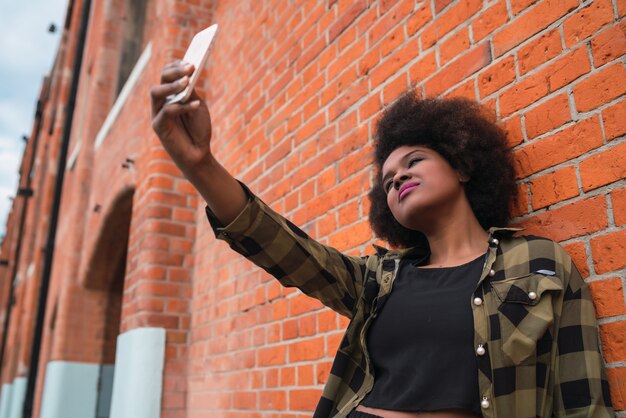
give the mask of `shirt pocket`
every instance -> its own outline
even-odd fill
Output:
[[[515,365],[532,364],[536,362],[538,347],[538,343],[542,342],[541,352],[552,349],[545,346],[546,343],[551,343],[552,339],[542,340],[546,333],[550,330],[550,337],[554,336],[553,326],[554,322],[553,300],[563,289],[563,285],[560,279],[555,276],[534,272],[527,275],[491,282],[492,287],[498,300],[498,316],[500,324],[500,335],[503,354]]]

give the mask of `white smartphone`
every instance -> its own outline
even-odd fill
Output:
[[[209,55],[210,47],[214,38],[218,28],[218,24],[214,24],[209,27],[197,33],[193,38],[184,56],[183,61],[194,65],[194,71],[191,75],[187,87],[182,91],[174,95],[171,95],[166,98],[166,104],[182,102],[183,103],[187,101],[196,83]]]

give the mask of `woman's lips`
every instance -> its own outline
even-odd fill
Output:
[[[406,194],[407,194],[414,189],[419,186],[419,183],[407,183],[401,187],[399,192],[398,199],[399,201],[403,199]]]

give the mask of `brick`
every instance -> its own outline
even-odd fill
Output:
[[[590,273],[588,264],[587,259],[587,253],[583,242],[571,242],[571,243],[563,245],[563,247],[571,257],[575,265],[583,278],[588,277]]]
[[[319,333],[329,332],[337,329],[337,314],[330,310],[324,310],[317,313],[317,317],[318,329]]]
[[[359,0],[352,3],[335,22],[330,27],[328,33],[328,42],[330,43],[349,25],[366,9],[367,5],[366,0]]]
[[[611,140],[623,135],[626,134],[626,121],[623,115],[626,114],[626,100],[623,100],[613,105],[602,110],[602,116],[606,139]]]
[[[307,389],[293,389],[289,391],[289,401],[290,409],[297,411],[313,411],[315,408],[320,398],[321,394],[321,390]]]
[[[365,221],[349,227],[334,234],[329,237],[329,245],[340,250],[347,250],[363,244],[371,238],[371,231]]]
[[[520,14],[520,13],[528,8],[535,3],[537,3],[537,0],[511,0],[510,5],[511,3],[511,9],[513,14],[515,15]]]
[[[599,325],[600,331],[600,336],[605,359],[607,363],[620,362],[626,361],[626,321],[622,321],[618,322],[612,322]]]
[[[570,166],[536,178],[531,181],[532,203],[533,210],[539,209],[579,195],[576,173],[575,167]]]
[[[531,139],[560,127],[571,120],[571,115],[568,98],[566,94],[560,94],[530,110],[525,113],[525,128],[529,139]]]
[[[609,384],[611,400],[613,405],[614,410],[618,411],[626,409],[626,367],[610,367],[606,369],[607,377]]]
[[[573,90],[576,107],[579,112],[589,111],[626,93],[626,70],[623,63],[619,62],[602,69],[576,84]]]
[[[626,54],[626,21],[623,21],[610,27],[596,35],[591,40],[591,47],[594,63],[598,67],[603,65],[625,54]]]
[[[301,365],[297,367],[297,386],[312,386],[314,383],[314,367],[310,363],[306,365]]]
[[[474,79],[470,79],[445,93],[443,97],[464,97],[469,99],[475,101],[477,100],[476,93],[476,88]]]
[[[386,59],[384,60],[372,71],[370,79],[370,88],[374,89],[383,82],[393,75],[397,74],[399,70],[407,64],[414,58],[418,56],[419,49],[417,43],[418,42],[409,42],[404,46],[397,50]]]
[[[327,68],[328,81],[335,79],[336,76],[344,70],[348,68],[364,54],[366,50],[366,44],[365,39],[360,39],[345,50],[339,50],[337,57]],[[314,95],[316,92],[317,88],[309,94]],[[320,78],[320,86],[324,80]]]
[[[296,368],[292,366],[287,366],[289,367],[284,367],[279,370],[280,378],[280,386],[294,386],[296,383]]]
[[[370,46],[375,45],[380,40],[391,32],[393,28],[397,26],[400,21],[401,21],[412,12],[414,2],[409,0],[398,0],[394,6],[386,12],[383,10],[380,11],[380,16],[378,19],[368,31],[368,41]]]
[[[510,55],[500,60],[499,60],[486,68],[478,75],[478,85],[480,97],[483,98],[490,95],[505,86],[513,82],[516,78],[515,61],[513,56]]]
[[[517,115],[510,118],[505,121],[500,122],[500,127],[506,132],[507,136],[507,143],[511,148],[523,142],[524,136],[522,131],[521,116]]]
[[[368,75],[372,69],[379,63],[381,58],[381,53],[379,45],[368,52],[368,53],[359,60],[357,68],[358,68],[358,75],[363,76]]]
[[[493,35],[493,45],[495,57],[499,57],[521,43],[538,33],[563,16],[578,7],[579,3],[577,0],[545,0],[534,5],[533,7],[517,17],[509,24],[504,27]]]
[[[590,243],[596,272],[600,274],[610,272],[626,266],[626,230],[619,230],[617,231],[608,233],[591,239]]]
[[[287,350],[285,345],[278,346],[274,346],[265,348],[263,347],[259,348],[257,354],[257,362],[258,366],[262,367],[269,366],[273,366],[285,364],[286,358],[286,354]]]
[[[385,36],[382,40],[380,45],[381,51],[382,56],[384,57],[388,55],[400,45],[401,45],[405,42],[404,27],[399,25],[398,27]]]
[[[516,54],[517,56],[520,74],[523,75],[543,64],[558,56],[562,53],[561,38],[559,29],[554,29],[520,47]]]
[[[611,198],[613,211],[614,221],[616,225],[621,226],[626,225],[626,189],[622,188],[611,192]]]
[[[563,28],[565,44],[569,48],[581,42],[608,24],[613,21],[613,6],[610,0],[595,0],[588,5],[567,18],[563,23]]]
[[[602,134],[598,117],[593,117],[581,121],[574,125],[566,128],[559,132],[542,139],[530,142],[526,145],[514,151],[516,163],[516,170],[518,178],[523,178],[529,175],[579,156],[602,145]]]
[[[259,408],[266,410],[286,410],[287,406],[287,397],[285,392],[281,390],[265,390],[259,392]]]
[[[317,314],[313,313],[299,318],[297,319],[298,327],[298,337],[305,337],[315,335],[317,330]]]
[[[321,337],[296,342],[289,345],[289,359],[290,363],[294,363],[302,361],[321,359],[324,355],[324,338]]]
[[[609,278],[595,281],[589,283],[590,290],[593,298],[594,304],[598,318],[602,318],[626,314],[626,304],[624,300],[624,292],[622,279],[618,277]]]
[[[372,95],[363,102],[359,108],[358,112],[359,118],[360,123],[362,123],[378,113],[382,108],[382,104],[379,94],[374,94],[376,95]]]
[[[289,309],[291,316],[295,316],[304,313],[312,311],[321,309],[323,306],[319,300],[310,297],[303,294],[302,294],[294,298],[290,299],[289,304]]]
[[[394,101],[399,95],[407,91],[407,77],[406,73],[401,73],[390,81],[386,85],[383,90],[383,102],[385,105],[390,103]]]
[[[606,202],[604,196],[598,196],[576,202],[538,214],[524,221],[521,225],[526,228],[524,234],[547,236],[556,241],[562,241],[572,238],[589,234],[603,230],[608,226],[608,221],[606,213]]]
[[[485,67],[491,62],[491,57],[488,42],[483,42],[451,62],[425,83],[425,90],[427,95],[438,95]]]
[[[456,31],[443,41],[436,44],[439,50],[440,65],[444,67],[446,63],[452,60],[463,52],[469,49],[470,46],[469,31],[467,26]]]
[[[437,65],[435,52],[434,51],[423,55],[413,64],[409,68],[409,77],[412,85],[416,85],[422,83],[425,79],[434,74],[437,69]]]
[[[500,1],[492,5],[476,17],[472,22],[472,30],[474,42],[478,42],[494,32],[496,30],[504,26],[509,19],[506,7],[506,2]]]
[[[453,3],[454,0],[435,0],[434,5],[435,3],[435,13],[438,14],[450,4]]]
[[[254,410],[258,409],[257,406],[257,393],[253,392],[247,392],[237,391],[233,393],[233,407],[237,409],[250,410]]]
[[[626,177],[626,143],[622,143],[587,158],[580,164],[581,181],[584,190],[588,191],[593,189],[622,179]]]
[[[431,21],[433,17],[430,6],[426,1],[422,3],[418,3],[417,9],[412,12],[406,22],[405,27],[406,25],[407,35],[410,37],[424,27],[427,23]]]
[[[420,37],[423,49],[428,49],[458,26],[475,14],[482,8],[482,1],[478,0],[461,0],[454,5],[448,8],[442,13],[437,16],[432,22],[425,27]]]
[[[546,66],[538,72],[530,75],[503,92],[500,97],[500,111],[502,116],[507,116],[537,101],[550,93],[555,91],[568,84],[590,71],[590,64],[586,48],[580,47]]]

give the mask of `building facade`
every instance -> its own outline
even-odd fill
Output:
[[[149,89],[158,82],[162,65],[182,56],[194,33],[216,22],[221,26],[199,84],[212,112],[214,152],[226,167],[265,201],[322,242],[351,254],[368,254],[375,240],[367,224],[368,192],[372,183],[371,154],[376,120],[383,108],[410,87],[427,96],[465,96],[485,104],[508,133],[516,158],[520,196],[513,222],[526,228],[524,234],[544,235],[563,244],[592,289],[613,402],[618,416],[626,415],[626,306],[624,296],[626,273],[626,48],[626,3],[621,0],[257,0],[69,0],[63,38],[52,70],[44,80],[0,257],[0,312],[2,340],[0,418],[24,416],[76,418],[95,417],[310,417],[348,321],[294,289],[287,289],[215,240],[204,215],[204,203],[166,154],[151,129]]]

